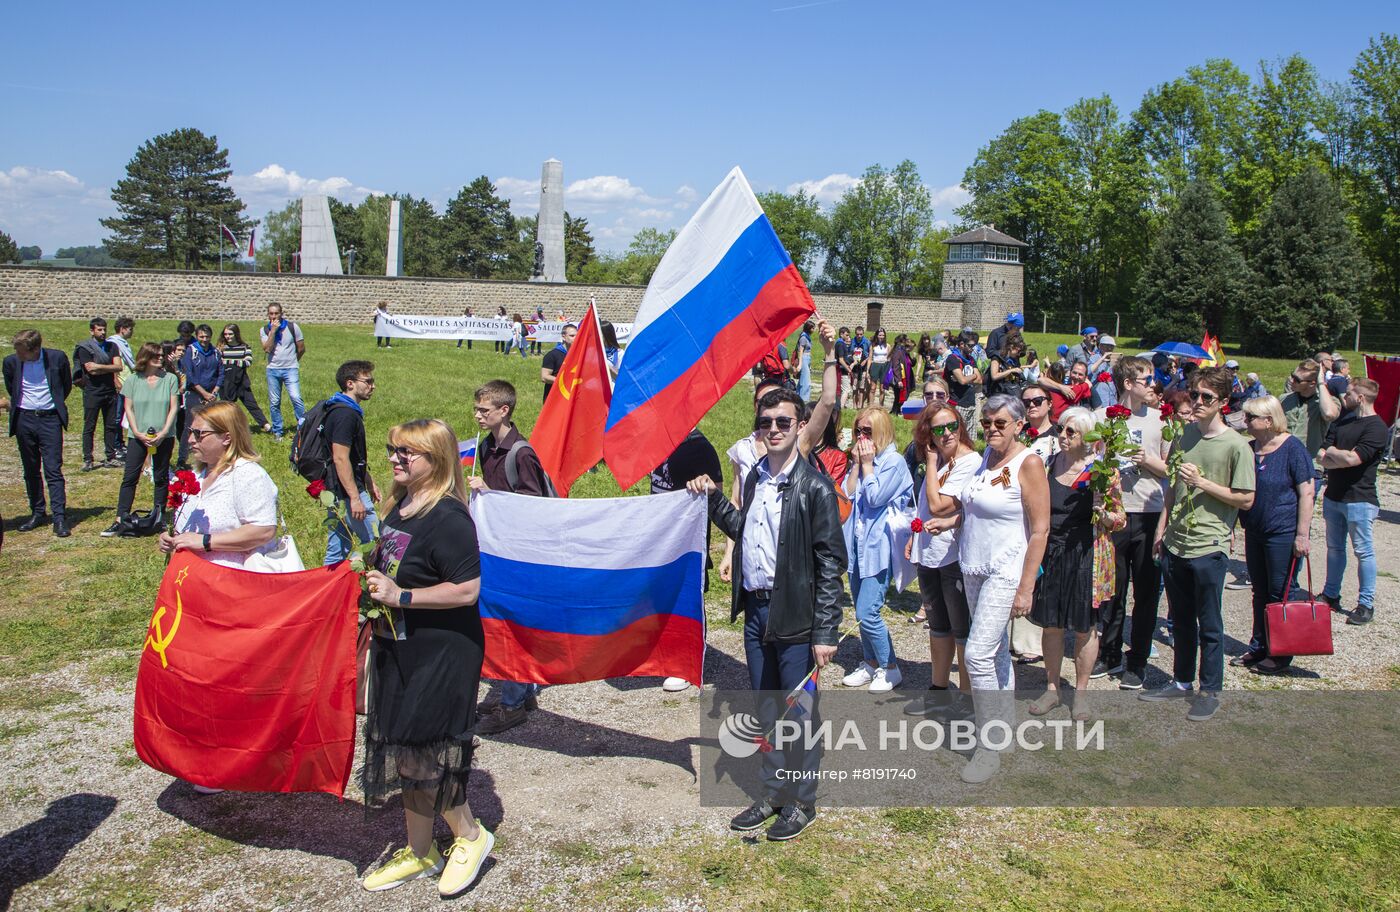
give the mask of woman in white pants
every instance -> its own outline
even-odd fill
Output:
[[[1008,618],[1027,615],[1032,607],[1037,571],[1041,563],[1048,536],[1050,505],[1044,462],[1019,440],[1027,416],[1018,396],[997,395],[987,399],[980,422],[987,445],[981,464],[960,495],[964,512],[963,534],[958,548],[972,620],[965,652],[980,733],[993,719],[1012,725],[1014,679],[1008,639]],[[981,743],[960,776],[968,783],[985,782],[1000,768],[1000,753]]]

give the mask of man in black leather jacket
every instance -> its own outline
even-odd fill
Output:
[[[765,394],[758,402],[756,425],[766,444],[767,454],[743,482],[742,510],[734,507],[707,475],[687,485],[693,493],[709,495],[709,514],[717,527],[736,542],[731,620],[743,613],[745,653],[753,690],[786,694],[834,656],[839,641],[841,578],[847,559],[835,492],[831,482],[803,459],[796,445],[804,425],[805,405],[792,391],[780,389]],[[799,744],[763,753],[764,778],[768,794],[731,821],[731,829],[742,833],[759,829],[775,814],[779,816],[766,833],[771,841],[797,837],[815,818],[816,775],[793,778],[779,775],[783,769],[815,774],[819,757],[816,751],[802,751]],[[768,710],[777,709],[783,700],[770,700]]]

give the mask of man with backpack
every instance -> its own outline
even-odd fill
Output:
[[[75,347],[73,359],[75,370],[73,383],[82,389],[84,419],[82,437],[83,464],[82,471],[87,472],[99,467],[110,468],[121,466],[117,456],[120,449],[120,416],[118,410],[118,393],[116,379],[124,365],[117,347],[107,340],[107,323],[103,317],[95,317],[90,322],[90,337]],[[102,422],[105,453],[105,461],[99,465],[94,464],[94,437],[99,418]]]
[[[491,380],[475,390],[474,416],[485,437],[478,449],[479,474],[473,474],[470,480],[471,491],[502,490],[526,495],[552,497],[557,496],[552,482],[541,466],[538,457],[512,421],[517,399],[515,387],[505,380]],[[526,722],[528,713],[537,708],[538,684],[503,681],[500,691],[500,702],[494,711],[481,717],[474,731],[479,735],[498,734]]]

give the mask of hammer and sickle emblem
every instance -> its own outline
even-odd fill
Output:
[[[168,668],[168,661],[166,655],[166,651],[176,634],[182,615],[182,598],[177,590],[176,599],[177,605],[175,615],[167,633],[162,627],[162,621],[168,609],[162,605],[158,605],[149,626],[151,631],[148,635],[143,648],[149,647],[155,650],[160,658],[163,668]]]
[[[999,485],[1009,488],[1011,481],[1009,466],[1004,466],[999,475],[991,480],[990,485],[995,486]]]
[[[571,399],[573,390],[581,383],[580,372],[578,367],[572,368],[572,380],[566,383],[560,383],[559,388],[562,395],[567,399]]]

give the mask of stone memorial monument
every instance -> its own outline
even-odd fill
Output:
[[[536,266],[531,281],[540,282],[562,283],[567,281],[565,270],[563,188],[563,167],[560,161],[552,158],[543,163],[542,171],[540,205],[537,224],[537,247]]]
[[[403,252],[403,239],[401,227],[401,207],[400,200],[390,200],[387,252],[386,257],[386,276],[393,277],[402,276]]]
[[[343,275],[343,270],[331,216],[328,197],[321,195],[306,195],[302,200],[300,272],[306,274]]]

